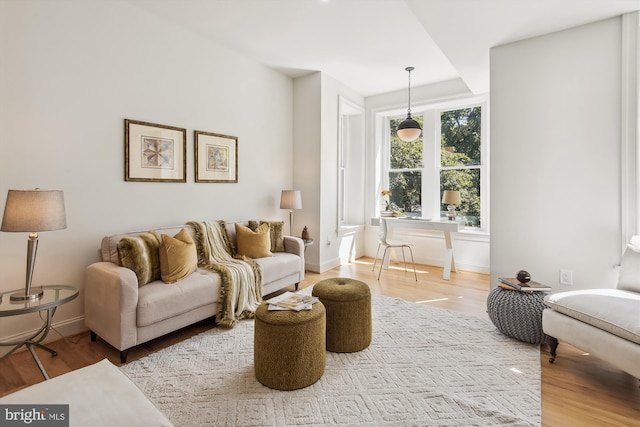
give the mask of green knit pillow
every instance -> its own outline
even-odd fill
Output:
[[[117,244],[117,248],[120,260],[122,266],[131,270],[135,273],[138,280],[138,286],[142,286],[161,277],[159,254],[159,249],[161,241],[157,234],[152,232],[146,232],[134,237],[130,236],[121,238]]]

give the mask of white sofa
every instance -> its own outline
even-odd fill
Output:
[[[589,353],[640,379],[640,243],[635,238],[623,255],[616,289],[594,289],[563,292],[547,295],[544,302],[551,308],[543,310],[542,324],[545,334]],[[557,340],[551,346],[551,363],[556,359]]]
[[[185,228],[193,238],[195,234],[193,229],[189,224],[135,232],[118,234],[102,238],[101,261],[92,264],[85,270],[84,289],[85,323],[91,332],[91,340],[95,341],[98,336],[120,351],[121,363],[125,363],[128,349],[217,314],[220,295],[221,278],[219,274],[201,268],[176,283],[168,284],[159,279],[139,287],[137,276],[132,270],[122,267],[117,250],[118,241],[126,236],[138,236],[147,231],[173,236]],[[297,288],[305,275],[304,244],[300,238],[284,235],[284,252],[273,252],[273,256],[255,259],[262,271],[262,296],[266,295],[292,285]],[[227,222],[226,227],[232,246],[235,245],[235,222]],[[249,222],[239,222],[246,226]]]

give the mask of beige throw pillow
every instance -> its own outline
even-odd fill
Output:
[[[159,253],[161,276],[162,280],[167,283],[174,283],[186,277],[197,270],[197,253],[195,243],[185,228],[172,237],[162,233],[162,243],[160,244]]]
[[[256,228],[255,232],[248,228],[236,223],[235,226],[236,230],[237,250],[238,255],[242,255],[251,258],[258,258],[269,257],[273,255],[270,250],[271,246],[270,229],[268,224],[263,224]]]
[[[138,286],[142,286],[150,282],[160,278],[160,271],[159,252],[160,240],[157,234],[152,232],[146,232],[134,237],[128,236],[119,240],[117,247],[121,265],[126,268],[130,269],[135,273],[138,280]]]

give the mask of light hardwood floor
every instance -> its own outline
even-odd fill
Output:
[[[561,342],[555,364],[548,364],[549,352],[545,345],[541,346],[540,359],[542,370],[542,419],[544,427],[587,426],[640,426],[640,381],[583,352]],[[396,297],[430,306],[444,308],[486,318],[486,298],[490,288],[488,275],[461,271],[452,274],[450,281],[442,280],[442,268],[418,265],[418,283],[414,279],[413,272],[405,273],[402,264],[393,263],[390,269],[382,272],[381,280],[377,281],[377,273],[371,272],[373,259],[363,258],[351,264],[339,267],[322,274],[308,273],[300,288],[311,285],[321,279],[340,276],[354,278],[368,283],[373,293]],[[87,332],[49,343],[59,354],[55,357],[38,349],[38,354],[50,376],[54,377],[107,358],[119,366],[119,352],[102,341],[91,342]],[[28,351],[21,351],[0,362],[0,396],[41,381],[43,378]],[[129,362],[213,327],[213,321],[207,320],[134,348],[129,353]]]

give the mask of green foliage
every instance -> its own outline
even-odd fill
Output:
[[[480,169],[475,166],[481,165],[481,106],[472,108],[446,111],[441,113],[441,165],[443,169],[440,176],[440,195],[445,190],[459,190],[461,197],[461,205],[457,207],[458,214],[463,217],[467,226],[480,227]],[[446,210],[446,206],[442,206],[443,210]]]
[[[423,166],[423,152],[422,135],[414,141],[406,142],[397,137],[397,128],[404,119],[395,119],[390,121],[391,142],[390,151],[390,168],[404,170],[401,172],[389,172],[389,179],[390,191],[392,191],[391,202],[397,205],[407,214],[412,213],[419,214],[421,210],[421,181],[422,175],[421,170]],[[423,117],[419,116],[414,118],[423,128]]]

